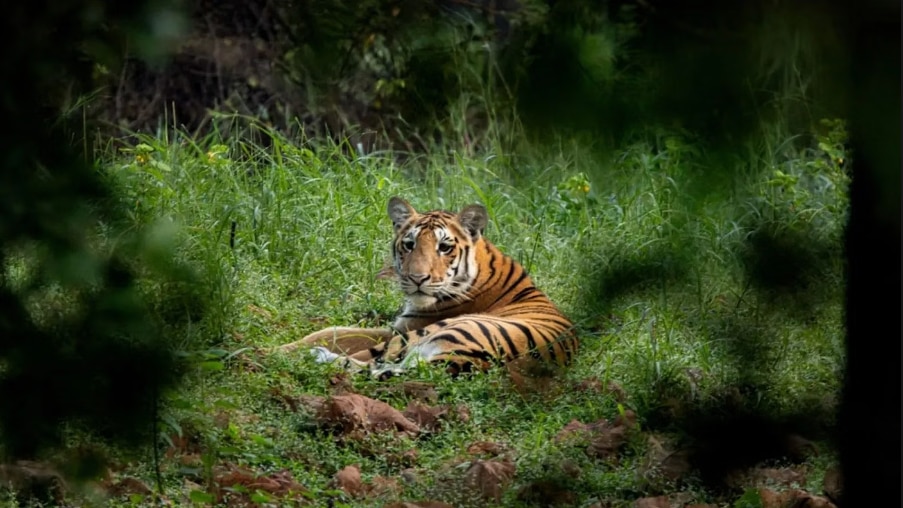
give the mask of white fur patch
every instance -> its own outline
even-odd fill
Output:
[[[411,305],[413,310],[420,309],[428,309],[433,307],[437,302],[437,297],[420,293],[414,293],[416,294],[407,295],[407,298]]]
[[[403,361],[404,365],[409,366],[423,362],[428,362],[443,352],[440,346],[434,342],[427,340],[409,349]]]
[[[336,354],[328,350],[327,348],[319,346],[315,346],[310,350],[310,354],[315,357],[315,361],[318,363],[329,363],[333,362],[341,357],[341,355]]]

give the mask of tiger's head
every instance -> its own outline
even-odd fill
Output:
[[[484,206],[476,204],[467,206],[456,214],[440,210],[418,213],[407,201],[394,196],[388,203],[388,214],[393,224],[395,235],[392,248],[395,275],[408,301],[415,309],[429,310],[443,303],[458,303],[467,300],[466,296],[478,274],[475,246],[482,238],[482,234],[487,222],[487,212]]]

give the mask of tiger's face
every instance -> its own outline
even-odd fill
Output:
[[[405,294],[409,303],[416,309],[431,309],[444,302],[459,303],[467,300],[467,295],[479,271],[476,260],[474,245],[480,240],[487,221],[487,210],[481,205],[469,205],[457,214],[437,210],[420,214],[402,198],[392,197],[388,204],[388,213],[393,223],[395,234],[393,245],[393,265],[400,287]]]

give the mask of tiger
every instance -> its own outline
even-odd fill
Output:
[[[445,364],[450,374],[480,370],[522,358],[535,359],[546,365],[568,366],[580,344],[572,323],[533,282],[521,264],[502,252],[482,235],[489,219],[486,207],[479,204],[467,205],[457,213],[440,210],[418,213],[404,198],[392,197],[388,202],[387,212],[394,230],[390,261],[380,275],[393,278],[404,295],[403,307],[390,328],[329,327],[278,348],[286,352],[308,345],[319,363],[339,361],[345,369],[355,372],[368,371],[375,377],[382,378],[402,373],[416,363]]]

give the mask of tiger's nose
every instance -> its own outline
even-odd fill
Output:
[[[428,274],[412,274],[407,277],[418,286],[419,286],[428,281],[431,275]]]

